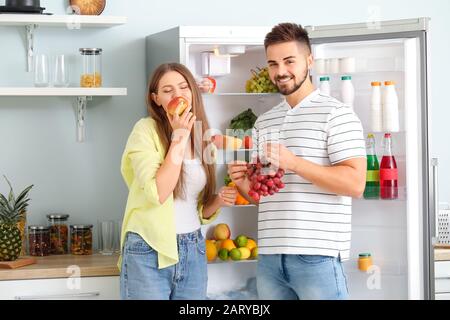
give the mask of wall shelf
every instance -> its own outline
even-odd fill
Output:
[[[65,27],[70,30],[76,30],[84,28],[107,28],[125,24],[127,21],[127,17],[103,16],[70,15],[41,15],[19,14],[0,14],[0,26],[20,26],[25,27],[27,43],[27,71],[32,73],[33,69],[32,67],[33,63],[35,38],[35,31],[39,26],[44,27]]]
[[[85,138],[85,118],[87,105],[87,101],[91,101],[93,97],[106,96],[127,96],[127,88],[81,88],[77,87],[71,88],[61,88],[47,87],[43,88],[33,87],[0,87],[0,97],[76,97],[76,114],[77,136],[77,142],[84,142]]]

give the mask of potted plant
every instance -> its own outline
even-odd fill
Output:
[[[28,193],[34,185],[29,186],[21,192],[17,198],[16,198],[11,184],[5,175],[4,177],[10,188],[9,196],[7,197],[0,193],[0,261],[14,261],[20,256],[22,248],[22,241],[24,238],[24,231],[25,227],[21,228],[19,226],[20,224],[24,224],[24,221],[29,200]]]

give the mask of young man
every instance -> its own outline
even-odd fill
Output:
[[[261,198],[259,202],[258,228],[259,252],[257,275],[258,294],[261,299],[346,299],[348,295],[346,280],[341,261],[349,258],[351,235],[351,197],[360,197],[364,191],[366,170],[365,146],[361,122],[350,107],[316,90],[311,82],[309,72],[313,63],[310,43],[307,32],[298,24],[284,23],[274,27],[264,40],[270,77],[286,100],[258,118],[253,131],[256,145],[268,161],[287,171],[283,179],[286,187],[274,195]],[[241,193],[254,202],[248,195],[250,184],[247,176],[245,163],[231,163],[228,168],[229,174]]]

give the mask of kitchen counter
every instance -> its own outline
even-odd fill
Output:
[[[78,256],[67,254],[69,255],[58,255],[43,257],[36,257],[37,263],[27,266],[15,269],[0,269],[0,281],[7,280],[21,280],[40,279],[63,278],[74,276],[74,269],[67,270],[69,266],[76,266],[80,267],[80,277],[115,276],[119,276],[119,271],[117,265],[119,256],[117,254],[108,256],[99,254],[96,254],[88,256]]]
[[[434,249],[435,262],[436,261],[450,261],[450,249]]]

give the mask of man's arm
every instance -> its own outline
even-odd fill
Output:
[[[346,160],[332,166],[322,166],[306,160],[297,156],[291,170],[303,178],[311,182],[319,187],[336,194],[357,198],[361,197],[365,189],[366,171],[366,158],[357,158]]]

